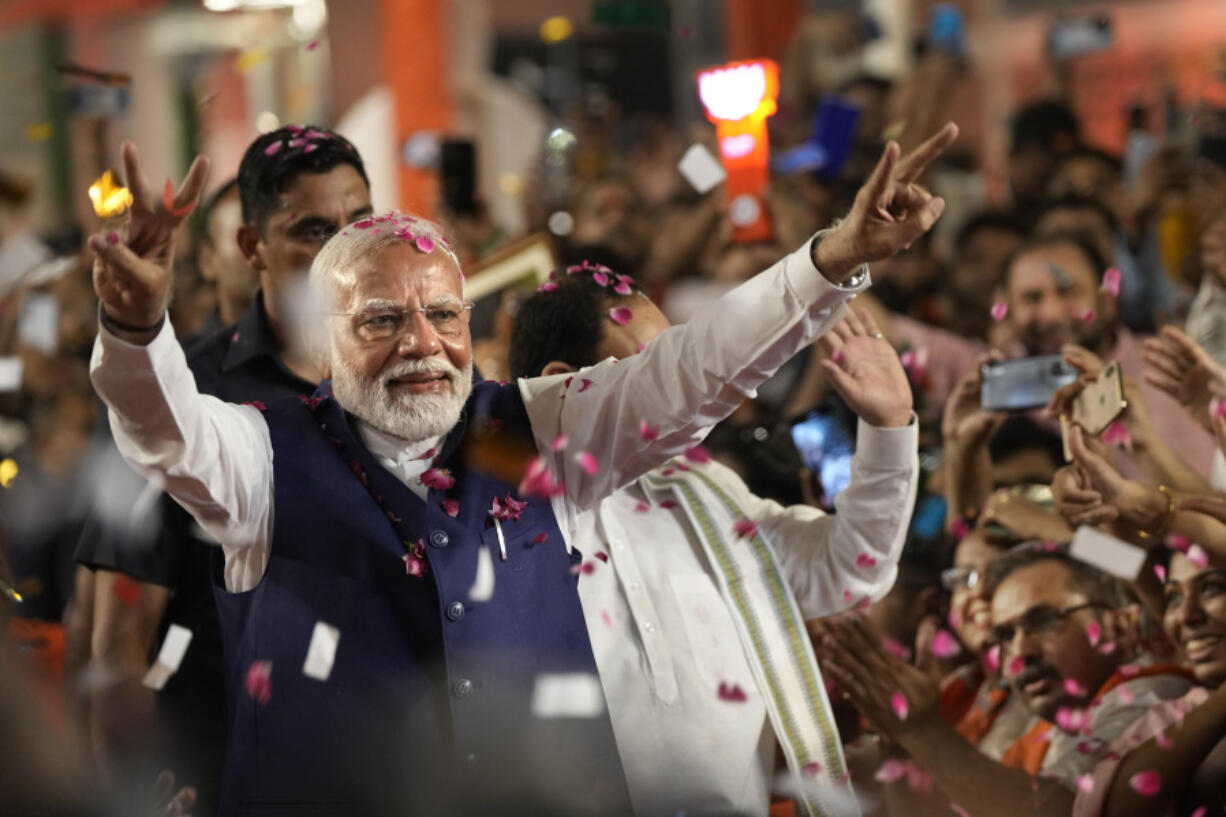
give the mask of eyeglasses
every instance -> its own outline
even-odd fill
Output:
[[[424,307],[412,308],[391,305],[371,307],[355,312],[329,313],[336,316],[351,317],[355,333],[363,339],[373,341],[385,340],[400,336],[414,313],[422,313],[438,335],[453,336],[461,334],[468,323],[474,303],[467,301],[445,301]]]
[[[1110,609],[1108,605],[1101,602],[1092,602],[1061,609],[1043,605],[1030,609],[1014,622],[999,624],[993,627],[993,640],[1005,649],[1013,642],[1019,629],[1024,635],[1031,636],[1050,635],[1059,630],[1071,615],[1084,609]]]
[[[953,592],[963,589],[973,589],[977,587],[982,578],[981,571],[975,568],[967,567],[952,567],[942,571],[940,576],[942,585],[946,591]]]

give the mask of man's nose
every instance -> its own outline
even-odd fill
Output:
[[[438,354],[442,347],[436,331],[421,311],[413,311],[408,314],[405,324],[397,340],[397,352],[401,357],[412,358],[423,358]]]

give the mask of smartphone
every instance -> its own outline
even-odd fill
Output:
[[[1078,376],[1077,370],[1065,362],[1060,355],[1046,355],[986,364],[982,368],[981,407],[986,410],[997,411],[1021,411],[1042,407],[1049,403],[1056,390],[1075,381]]]
[[[470,140],[455,140],[449,139],[442,142],[440,149],[440,182],[443,201],[445,206],[450,213],[470,215],[476,213],[476,181],[475,144]]]
[[[850,435],[834,414],[820,411],[813,411],[791,425],[792,440],[806,467],[818,478],[823,496],[823,505],[833,507],[834,498],[846,487],[850,480],[854,443]]]
[[[1127,406],[1124,394],[1121,369],[1118,362],[1112,361],[1094,381],[1086,385],[1083,391],[1074,399],[1072,415],[1074,421],[1080,425],[1085,432],[1091,435],[1098,435],[1120,415]]]
[[[929,8],[930,20],[927,41],[930,47],[937,51],[944,51],[958,58],[965,53],[964,30],[963,18],[960,9],[952,3],[939,3]]]
[[[826,180],[837,178],[852,149],[861,112],[859,107],[845,99],[833,94],[826,94],[821,97],[814,119],[812,132],[808,141],[796,147],[780,152],[770,161],[775,172],[785,173],[816,172],[821,179]]]
[[[1111,19],[1105,16],[1092,17],[1060,19],[1053,22],[1048,33],[1047,46],[1049,54],[1058,59],[1067,59],[1109,49],[1114,43]]]

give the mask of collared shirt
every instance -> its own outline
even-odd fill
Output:
[[[647,817],[681,812],[767,814],[775,765],[775,741],[763,695],[708,560],[701,537],[683,508],[663,505],[669,494],[655,492],[641,479],[577,515],[571,542],[585,554],[606,553],[610,569],[580,575],[579,593],[636,814]],[[836,499],[838,514],[829,515],[809,506],[786,507],[754,496],[735,473],[718,463],[694,464],[747,514],[778,559],[804,618],[813,619],[846,609],[845,590],[853,599],[882,597],[893,584],[918,478],[918,423],[895,429],[876,428],[860,421],[849,486]],[[731,704],[717,696],[720,683],[740,685],[748,700]],[[872,569],[856,565],[860,553],[874,558]]]

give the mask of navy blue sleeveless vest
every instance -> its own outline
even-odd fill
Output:
[[[267,570],[256,589],[229,594],[214,574],[226,665],[229,736],[222,815],[630,814],[629,798],[608,715],[592,718],[536,718],[531,711],[535,680],[543,673],[597,673],[576,588],[577,553],[569,556],[548,500],[530,499],[519,520],[501,522],[509,559],[502,562],[489,514],[492,499],[512,493],[514,477],[498,464],[511,453],[535,450],[519,389],[478,382],[459,425],[448,436],[437,466],[451,470],[456,484],[446,492],[431,490],[425,503],[369,454],[334,399],[278,401],[265,409],[274,455],[274,530]],[[340,638],[331,675],[325,683],[303,675],[303,662],[317,620],[339,628]],[[494,592],[487,602],[473,602],[469,597],[481,548],[490,548],[495,574]],[[247,671],[257,661],[271,661],[271,694],[263,704],[247,691]],[[421,538],[426,544],[428,572],[419,578],[405,574],[406,541]],[[459,500],[459,512],[453,519],[442,500]]]

